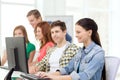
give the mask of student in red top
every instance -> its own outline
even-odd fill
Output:
[[[37,37],[41,42],[41,46],[39,50],[39,53],[36,60],[35,59],[35,63],[41,61],[44,56],[45,56],[48,49],[54,46],[54,43],[51,37],[50,26],[48,22],[44,21],[43,21],[39,23],[38,23],[35,28],[35,34]]]

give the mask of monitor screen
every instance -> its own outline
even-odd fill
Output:
[[[28,73],[28,66],[26,54],[26,49],[25,38],[23,37],[6,37],[6,48],[7,52],[8,66],[9,70],[10,69],[14,68],[16,72],[17,71],[20,71],[26,73]]]

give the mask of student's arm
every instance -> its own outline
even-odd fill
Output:
[[[63,76],[57,76],[55,80],[72,80],[71,76],[67,75]],[[53,78],[53,80],[54,80],[54,79]]]
[[[2,66],[6,63],[7,59],[7,55],[6,50],[5,50],[2,57],[1,66]]]
[[[57,76],[52,76],[52,75],[48,77],[52,80],[72,80],[71,76],[67,75]]]
[[[51,74],[49,77],[53,80],[72,80],[71,76],[67,75],[61,75],[59,71],[55,71],[57,72],[51,73]],[[55,76],[50,76],[53,75]]]
[[[36,75],[41,77],[42,78],[46,78],[47,77],[51,79],[49,80],[72,80],[71,76],[67,75],[60,75],[60,72],[58,70],[57,72],[51,73],[42,72],[38,72]]]
[[[34,44],[30,43],[29,42],[26,49],[27,51],[28,63],[28,64],[30,67],[33,63],[33,61],[35,53],[35,49],[36,49]]]
[[[30,51],[30,55],[28,61],[29,66],[32,62],[35,54],[35,50],[31,52]]]
[[[36,62],[36,63],[29,67],[29,73],[36,73],[40,71],[41,71],[45,72],[47,67],[46,66],[48,58],[47,55],[39,62]]]

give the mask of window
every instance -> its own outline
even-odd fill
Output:
[[[30,26],[28,21],[26,17],[28,11],[32,9],[34,9],[36,4],[35,3],[36,0],[1,0],[0,6],[1,4],[0,10],[1,20],[0,24],[1,22],[0,27],[0,49],[1,47],[0,52],[1,54],[3,49],[1,48],[5,48],[5,37],[12,36],[13,30],[15,26],[20,25],[24,25],[26,28],[27,32],[31,33],[32,27]],[[33,32],[32,35],[34,35]],[[27,29],[28,28],[30,29]]]
[[[66,0],[66,14],[69,15],[73,15],[74,17],[74,25],[75,23],[75,22],[81,18],[88,17],[92,18],[93,19],[97,22],[99,30],[101,40],[103,48],[105,49],[106,53],[108,53],[108,45],[109,47],[108,43],[109,45],[108,41],[109,43],[108,38],[108,33],[109,17],[110,12],[109,14],[108,2],[109,4],[108,0],[104,1],[106,0],[98,0],[100,1],[94,0],[91,1],[87,0]],[[75,44],[76,42],[77,41],[75,37],[74,38],[75,42],[74,40]]]
[[[34,4],[35,2],[35,0],[0,0],[3,2],[13,3],[17,3],[30,4]]]

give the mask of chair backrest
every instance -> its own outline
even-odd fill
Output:
[[[115,80],[116,75],[119,67],[120,61],[120,59],[117,57],[110,56],[106,56],[105,58],[105,62],[106,72],[106,80]]]

